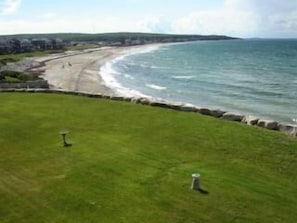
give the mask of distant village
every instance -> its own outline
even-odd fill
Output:
[[[33,39],[9,37],[6,37],[0,37],[0,54],[14,54],[27,52],[49,50],[60,50],[67,46],[80,45],[84,45],[91,44],[101,46],[125,46],[140,45],[154,43],[184,42],[187,41],[208,40],[212,40],[225,39],[229,37],[215,36],[171,36],[139,37],[131,37],[127,38],[120,36],[116,38],[106,39],[101,39],[85,41],[65,41],[59,38],[31,38]]]
[[[47,50],[58,50],[62,49],[66,46],[73,45],[77,45],[94,44],[100,46],[124,46],[139,45],[148,44],[156,42],[178,42],[189,41],[189,39],[174,39],[168,38],[160,40],[160,39],[151,40],[143,39],[123,39],[119,41],[82,41],[76,42],[72,41],[70,42],[66,42],[61,39],[51,39],[47,38],[35,39],[27,39],[5,38],[0,38],[0,54],[14,54],[27,52]]]
[[[0,38],[0,54],[22,53],[26,52],[30,52],[40,50],[55,50],[62,49],[65,45],[62,39],[49,39],[45,38],[39,39],[18,39],[12,38],[14,39],[6,38]]]

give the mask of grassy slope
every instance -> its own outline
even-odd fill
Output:
[[[185,113],[127,103],[60,95],[1,93],[0,98],[2,105],[0,111],[0,222],[143,222],[262,222],[295,222],[297,218],[297,142],[280,133],[253,128],[236,123],[218,120],[192,113]],[[198,171],[202,174],[202,186],[210,193],[204,194],[190,190],[191,174]],[[69,141],[74,145],[70,148],[63,148],[58,132],[64,129],[70,130]]]

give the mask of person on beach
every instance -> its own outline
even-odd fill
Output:
[[[72,65],[69,61],[68,64],[69,66],[73,66]]]

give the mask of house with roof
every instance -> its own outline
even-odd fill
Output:
[[[29,52],[34,50],[34,46],[33,45],[29,39],[21,39],[20,42],[20,52]]]
[[[40,38],[42,39],[32,39],[31,42],[35,49],[38,50],[42,50],[51,49],[52,43],[49,39],[45,38]]]
[[[12,47],[11,42],[9,39],[0,39],[0,54],[4,54],[9,53],[12,51]]]
[[[56,39],[51,39],[52,43],[52,48],[55,49],[60,49],[64,47],[64,45],[63,40],[62,40],[58,38],[54,38]]]

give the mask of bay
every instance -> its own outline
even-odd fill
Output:
[[[131,93],[161,99],[172,102],[182,102],[210,108],[236,112],[279,121],[286,123],[295,123],[297,116],[297,40],[271,40],[200,41],[187,43],[163,45],[119,58],[111,63],[108,71],[117,83],[115,87]]]

